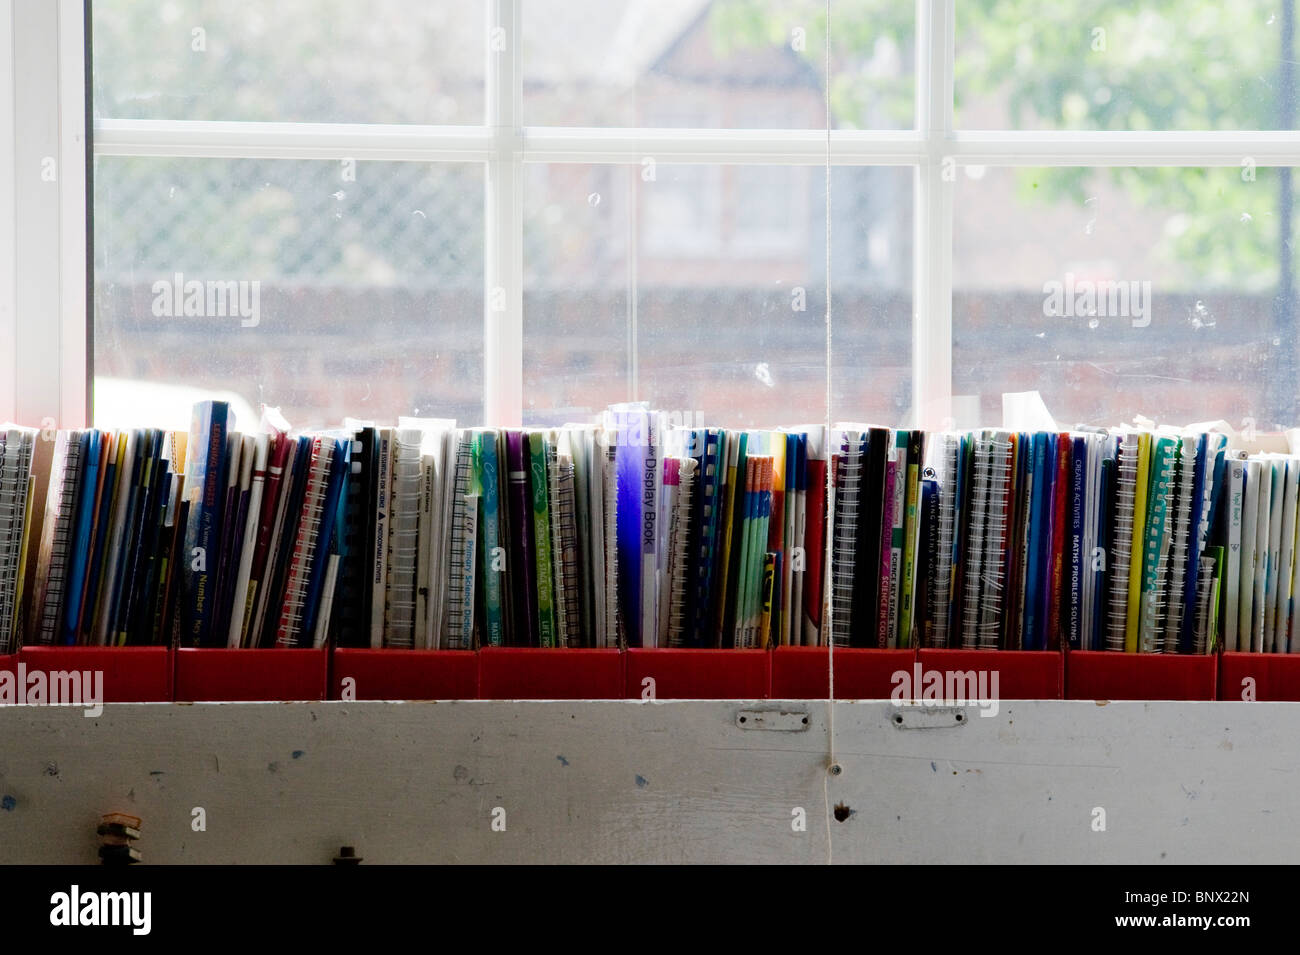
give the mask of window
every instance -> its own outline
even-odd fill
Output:
[[[75,411],[92,368],[98,416],[150,413],[193,388],[223,388],[248,405],[279,403],[293,423],[326,423],[342,415],[453,414],[466,422],[557,424],[634,396],[717,423],[760,426],[826,417],[939,427],[997,423],[1003,391],[1038,389],[1061,424],[1112,424],[1137,412],[1173,422],[1250,417],[1262,428],[1296,418],[1295,222],[1291,168],[1298,162],[1293,4],[1180,0],[1030,5],[1018,0],[617,0],[525,0],[280,4],[93,0],[93,335],[84,355],[76,347],[77,177],[63,175],[56,199],[1,194],[19,225],[0,245],[0,277],[13,273],[17,291],[0,303],[0,340],[24,355],[8,404]],[[76,128],[65,105],[81,103],[73,39],[84,36],[76,0],[61,0],[53,13],[12,5],[16,67],[49,73],[56,94],[14,93],[14,168],[49,154],[76,161]],[[57,129],[40,129],[24,96],[56,95],[65,106]],[[56,320],[35,329],[14,316],[47,307],[50,281],[61,288]],[[210,309],[208,299],[225,288],[248,291],[243,311]],[[54,208],[55,234],[23,226]],[[53,279],[37,254],[52,250],[60,266]]]

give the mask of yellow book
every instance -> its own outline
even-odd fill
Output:
[[[1138,464],[1135,495],[1132,549],[1130,557],[1125,652],[1137,653],[1140,625],[1140,606],[1142,571],[1144,564],[1146,537],[1146,507],[1152,445],[1152,434],[1142,433],[1138,440]]]
[[[24,596],[25,570],[31,536],[30,532],[33,520],[36,477],[28,477],[28,490],[23,521],[24,533],[20,545],[14,601],[13,631],[14,635],[13,650],[17,650],[23,642],[21,628],[23,618],[21,612]]]

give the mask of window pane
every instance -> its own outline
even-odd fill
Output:
[[[483,0],[276,0],[92,0],[94,113],[99,118],[446,124],[483,124],[486,18]]]
[[[912,284],[913,173],[909,167],[836,167],[832,175],[832,418],[837,421],[871,422],[889,426],[912,426],[911,362],[913,297]]]
[[[706,128],[825,129],[825,3],[800,0],[528,0],[523,5],[524,122],[531,125]],[[836,0],[832,21],[832,102],[834,127],[893,129],[913,127],[914,4],[888,0]]]
[[[825,418],[824,242],[825,216],[824,170],[813,166],[766,167],[658,165],[653,181],[644,180],[642,165],[526,165],[524,313],[525,422],[542,424],[585,418],[612,402],[638,398],[710,425],[764,427]]]
[[[763,427],[822,421],[826,418],[825,237],[825,171],[817,166],[659,165],[654,181],[644,181],[641,165],[530,165],[526,167],[524,326],[526,421],[538,424],[585,418],[611,402],[639,398],[711,425]],[[832,177],[834,221],[834,347],[833,412],[836,417],[902,422],[909,412],[911,328],[911,171],[906,169],[836,168]]]
[[[1284,16],[1285,5],[1269,0],[1236,0],[1230,3],[1207,3],[1202,0],[1105,0],[1059,0],[1050,4],[1013,0],[980,0],[956,4],[955,106],[957,126],[968,128],[1153,130],[1233,130],[1295,128],[1295,41],[1292,18]]]
[[[94,337],[97,419],[103,424],[140,424],[193,400],[175,389],[185,387],[232,391],[251,406],[279,405],[294,426],[336,425],[343,415],[389,419],[399,414],[437,414],[478,421],[482,414],[483,360],[483,168],[480,164],[346,163],[327,161],[211,160],[100,157],[95,164],[94,230],[96,299]]]
[[[1236,428],[1246,416],[1263,426],[1294,420],[1296,338],[1293,244],[1280,248],[1281,223],[1292,222],[1290,171],[1270,169],[1061,168],[960,170],[955,184],[953,393],[966,397],[968,414],[1000,421],[1002,392],[1039,389],[1062,427],[1083,423],[1111,425],[1139,413],[1163,422],[1180,424],[1225,418]]]

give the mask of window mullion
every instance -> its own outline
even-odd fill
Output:
[[[523,328],[522,321],[522,101],[520,0],[491,0],[488,6],[486,49],[487,123],[493,134],[493,154],[488,162],[485,189],[484,412],[487,425],[516,428],[522,421]]]
[[[87,309],[84,69],[85,36],[81,2],[62,0],[57,4],[13,3],[11,20],[14,76],[24,80],[13,85],[12,109],[13,257],[14,356],[22,356],[13,369],[14,417],[25,424],[81,427],[87,420]]]
[[[13,0],[0,0],[0,88],[0,420],[14,419],[17,415],[17,320],[16,297],[17,275],[16,264],[15,175],[15,95],[13,61]]]
[[[953,121],[954,0],[917,0],[917,124],[925,143],[925,157],[915,174],[913,281],[914,299],[913,334],[913,417],[915,426],[927,428],[952,427],[952,291],[951,282],[953,205],[950,149]]]

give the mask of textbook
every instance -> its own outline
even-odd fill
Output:
[[[233,424],[228,404],[216,400],[197,404],[192,416],[187,455],[183,496],[189,507],[181,564],[183,568],[183,632],[186,646],[209,646],[215,610],[212,590],[215,562],[219,557],[214,548],[220,534],[222,478],[227,456],[227,435]]]

